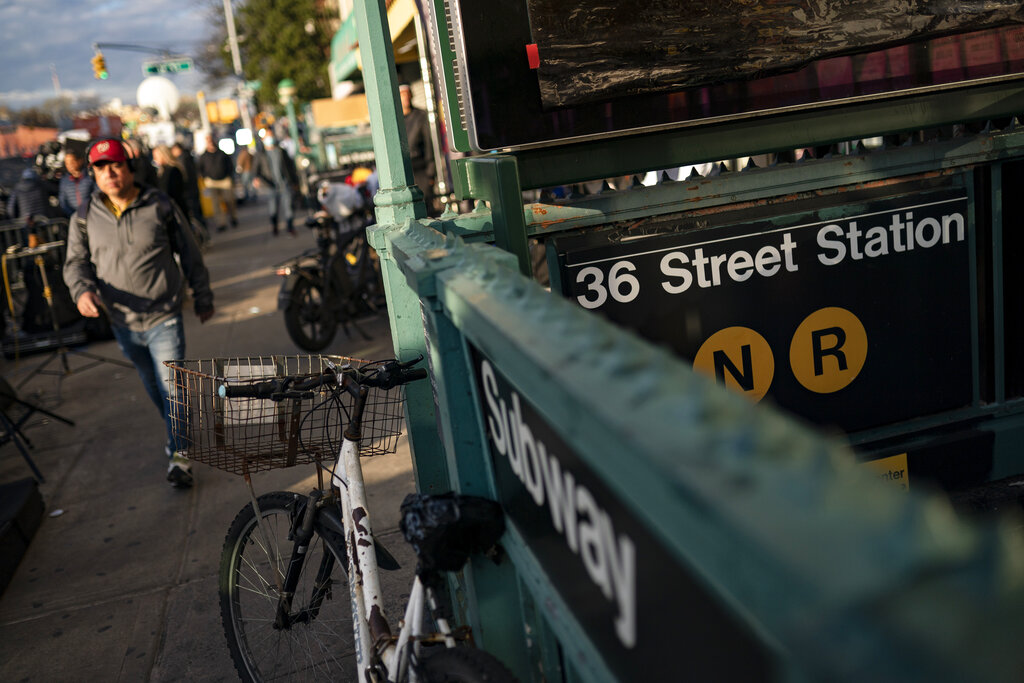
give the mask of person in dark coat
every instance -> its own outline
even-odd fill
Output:
[[[197,166],[197,172],[203,180],[204,187],[213,204],[213,215],[218,231],[226,231],[228,220],[233,228],[238,226],[236,201],[234,191],[234,165],[230,157],[216,146],[214,139],[211,135],[207,140],[206,150],[199,159]],[[222,206],[226,208],[226,215]]]
[[[48,217],[52,211],[49,200],[49,195],[46,185],[34,169],[29,168],[23,171],[21,177],[14,187],[8,201],[7,210],[9,218]]]
[[[159,145],[153,151],[153,158],[156,169],[157,177],[156,187],[169,196],[189,219],[190,212],[185,195],[184,175],[177,163],[169,147],[165,145]]]
[[[424,110],[413,107],[410,87],[402,84],[399,89],[408,141],[410,160],[416,185],[422,190],[428,215],[436,215],[434,188],[436,172],[434,160],[433,146],[428,115]]]
[[[141,142],[135,139],[124,141],[124,147],[129,156],[132,161],[135,172],[135,181],[142,185],[145,186],[155,187],[157,182],[156,174],[156,170],[154,166],[152,156]]]
[[[185,200],[189,207],[189,212],[193,220],[206,227],[206,223],[201,204],[201,197],[198,182],[198,174],[195,160],[191,152],[179,142],[174,144],[171,148],[172,155],[183,175],[183,180]]]
[[[294,163],[285,150],[276,143],[272,131],[267,130],[263,140],[263,148],[255,157],[253,164],[253,184],[258,189],[265,184],[269,191],[269,209],[272,232],[275,237],[279,231],[279,219],[284,222],[286,230],[291,236],[295,236],[293,220],[292,197],[298,186],[297,170]]]

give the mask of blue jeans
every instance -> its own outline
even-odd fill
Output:
[[[185,341],[182,316],[180,313],[141,333],[117,326],[111,326],[114,336],[123,353],[134,365],[150,398],[161,412],[166,424],[168,449],[171,453],[182,449],[173,434],[168,395],[174,389],[169,380],[168,368],[163,365],[164,361],[185,359]]]
[[[275,220],[279,219],[283,220],[286,226],[290,226],[293,219],[292,200],[292,194],[289,188],[283,189],[274,189],[270,192],[268,205],[270,216]]]

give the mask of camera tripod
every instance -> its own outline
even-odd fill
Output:
[[[59,323],[52,290],[46,268],[46,254],[56,251],[64,246],[64,241],[54,241],[36,246],[21,248],[3,254],[3,271],[6,289],[10,293],[7,265],[7,261],[11,258],[33,257],[34,264],[37,266],[42,285],[42,294],[48,308],[52,327],[57,347],[47,358],[16,385],[19,389],[36,375],[49,375],[63,378],[91,368],[103,363],[108,363],[132,369],[132,364],[121,360],[109,358],[70,348],[68,344],[68,336]],[[87,359],[86,364],[73,368],[68,358],[73,356]],[[60,362],[60,369],[48,369],[55,360]],[[11,308],[13,318],[13,301]],[[58,394],[60,384],[58,379]]]

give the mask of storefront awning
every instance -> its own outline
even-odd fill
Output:
[[[400,64],[418,59],[418,48],[414,20],[417,11],[414,0],[396,0],[388,6],[388,20],[396,64]],[[361,69],[361,60],[359,56],[357,27],[354,12],[348,16],[332,39],[329,72],[332,86],[342,81],[349,80],[354,72]]]

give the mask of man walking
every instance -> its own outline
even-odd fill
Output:
[[[234,166],[229,156],[223,151],[216,147],[213,137],[209,136],[206,142],[206,149],[198,161],[197,169],[213,205],[213,218],[218,232],[226,231],[228,218],[232,227],[238,227],[237,212],[234,190]],[[222,207],[222,202],[227,211],[227,218]]]
[[[158,189],[138,186],[124,146],[118,140],[101,140],[92,146],[87,155],[98,190],[72,216],[63,276],[81,315],[94,318],[105,308],[115,337],[124,355],[134,364],[152,401],[164,415],[167,431],[168,481],[177,488],[190,486],[193,480],[190,466],[174,436],[171,425],[168,395],[174,388],[168,384],[164,361],[186,358],[182,311],[186,282],[191,289],[196,315],[205,323],[214,313],[213,296],[201,254],[182,212]]]
[[[297,189],[298,183],[297,172],[293,161],[289,156],[276,142],[272,132],[268,129],[263,140],[263,151],[256,155],[253,166],[253,184],[257,189],[265,182],[270,192],[269,203],[270,217],[273,235],[278,235],[279,219],[283,220],[287,231],[290,235],[295,236],[293,224],[292,194]]]

